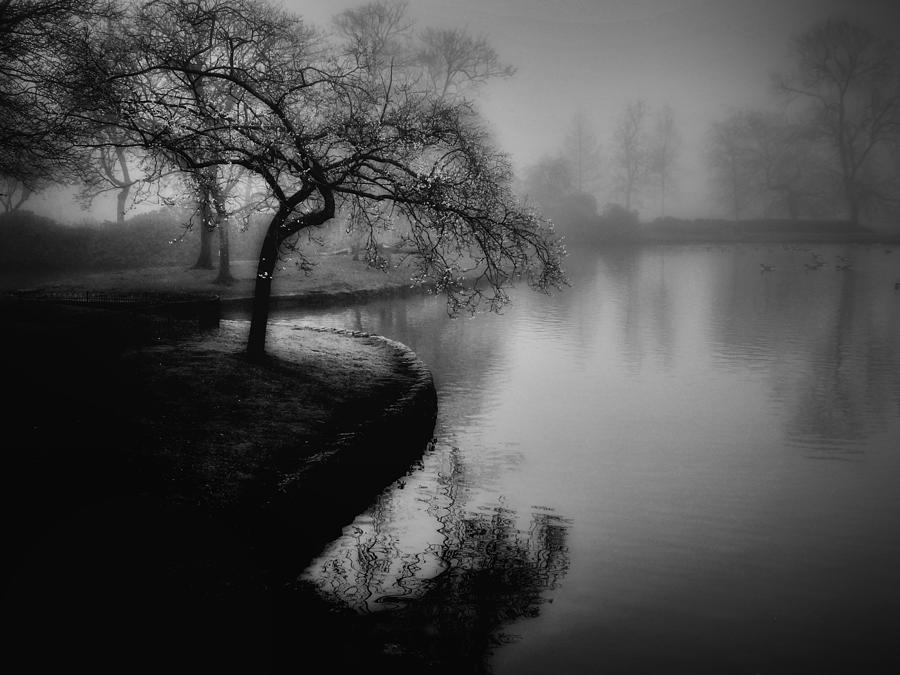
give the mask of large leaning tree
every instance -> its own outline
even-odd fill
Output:
[[[83,42],[76,67],[56,79],[73,112],[85,125],[115,122],[133,146],[167,156],[189,171],[238,165],[265,183],[270,219],[259,256],[247,352],[252,358],[264,355],[272,281],[279,258],[305,233],[318,228],[344,210],[370,224],[373,232],[388,229],[398,215],[407,221],[406,246],[415,251],[415,282],[432,284],[446,295],[452,312],[501,307],[508,299],[506,288],[520,278],[545,291],[564,282],[561,245],[537,215],[519,205],[511,190],[512,172],[507,157],[496,149],[466,99],[442,97],[426,86],[420,65],[395,63],[384,69],[366,67],[365,59],[334,46],[299,19],[262,0],[148,0],[106,31]]]

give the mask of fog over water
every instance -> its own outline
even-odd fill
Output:
[[[327,597],[387,622],[398,611],[411,628],[435,628],[415,645],[479,644],[484,632],[510,640],[486,651],[496,674],[613,673],[899,673],[895,639],[898,627],[900,543],[895,522],[900,504],[895,478],[900,467],[900,299],[893,286],[898,270],[897,254],[884,246],[818,245],[814,250],[828,260],[851,259],[854,271],[808,270],[806,246],[730,245],[655,246],[575,252],[569,262],[574,287],[548,298],[521,290],[504,315],[448,320],[438,298],[386,299],[362,305],[280,313],[278,320],[376,332],[411,345],[433,370],[440,397],[436,441],[416,465],[348,526],[305,573]],[[778,270],[760,273],[760,259],[772,261]],[[390,636],[404,646],[401,630]]]

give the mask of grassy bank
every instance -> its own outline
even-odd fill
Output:
[[[423,450],[434,425],[434,388],[411,355],[378,338],[273,325],[269,360],[249,363],[243,356],[247,323],[223,321],[217,329],[198,331],[194,323],[49,303],[7,301],[1,308],[5,320],[0,352],[7,394],[2,495],[4,546],[3,652],[24,658],[37,673],[81,663],[96,672],[269,672],[281,663],[297,668],[325,651],[307,640],[303,625],[330,615],[315,599],[293,592],[291,582],[312,556]],[[65,282],[78,287],[145,288],[173,283],[173,270],[160,267],[158,272],[134,271],[135,277],[71,277]],[[191,270],[177,288],[205,282]],[[340,282],[325,275],[314,288],[334,288]],[[302,288],[312,278],[300,274],[291,288]],[[347,260],[329,267],[335,275]]]
[[[59,290],[86,290],[116,292],[177,292],[206,294],[215,293],[227,300],[252,297],[255,282],[256,262],[253,258],[233,261],[230,268],[235,281],[229,285],[216,284],[217,270],[194,269],[189,266],[171,264],[104,270],[53,271],[25,269],[12,271],[6,269],[0,276],[0,290],[7,291],[34,289]],[[377,292],[410,285],[410,270],[405,264],[381,272],[344,254],[315,254],[310,257],[315,269],[307,273],[291,262],[284,263],[276,272],[273,282],[273,294],[278,295],[294,295],[336,293],[348,291]],[[398,257],[394,263],[402,263]]]

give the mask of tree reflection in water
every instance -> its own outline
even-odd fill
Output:
[[[361,517],[304,574],[302,583],[314,586],[322,597],[353,609],[357,617],[348,629],[367,633],[365,642],[381,652],[378,656],[408,665],[412,662],[433,672],[488,672],[486,658],[496,646],[515,639],[503,629],[520,618],[535,617],[568,568],[567,522],[549,509],[534,508],[527,521],[502,502],[473,506],[464,464],[458,448],[438,444],[425,455],[423,467],[385,493],[371,509]]]

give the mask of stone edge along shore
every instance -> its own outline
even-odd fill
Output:
[[[302,548],[301,557],[311,557],[330,540],[338,536],[345,526],[394,480],[402,476],[427,448],[433,437],[437,414],[437,396],[432,373],[411,348],[401,343],[376,334],[332,328],[302,327],[297,329],[348,337],[390,351],[396,374],[411,383],[401,395],[386,403],[381,414],[373,418],[350,420],[332,437],[324,442],[322,449],[296,472],[280,478],[278,494],[278,510],[284,514],[311,513],[316,517],[304,523],[303,534],[309,545]],[[283,359],[287,355],[280,351],[276,354]]]

